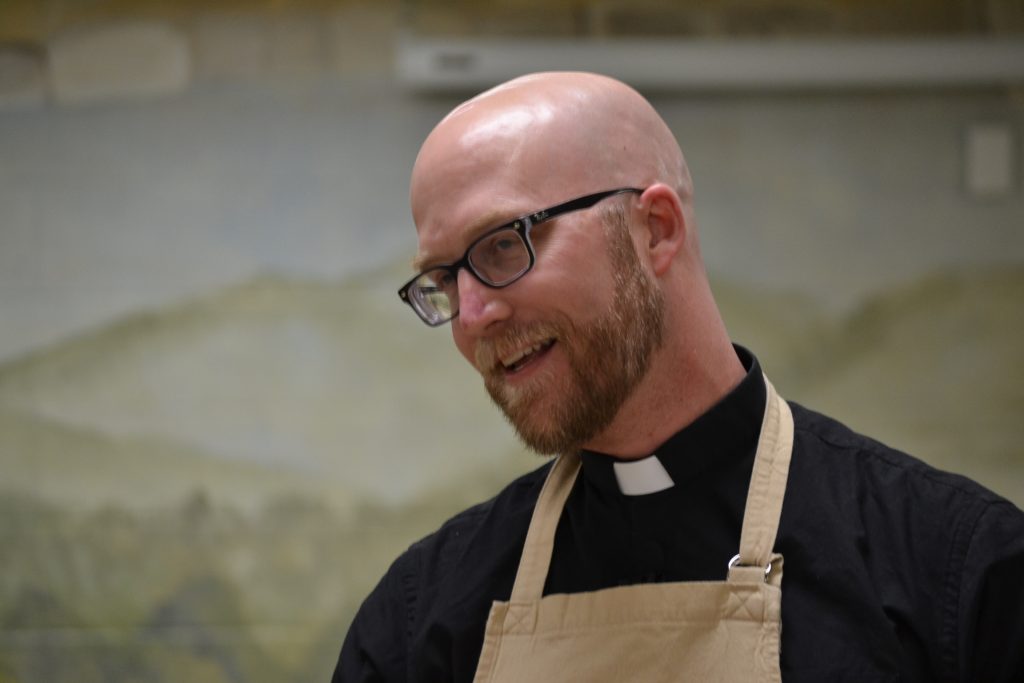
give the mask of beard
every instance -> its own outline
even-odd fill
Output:
[[[477,367],[484,368],[485,387],[526,446],[540,454],[556,454],[577,450],[608,427],[648,370],[652,353],[661,345],[664,325],[664,305],[662,293],[642,269],[623,217],[607,227],[609,257],[614,274],[612,284],[614,295],[610,307],[595,320],[577,324],[563,314],[548,322],[512,327],[498,340],[482,342],[477,351]],[[519,348],[542,339],[555,339],[568,360],[569,377],[556,377],[546,370],[519,387],[505,383],[505,374],[497,358],[496,348]]]

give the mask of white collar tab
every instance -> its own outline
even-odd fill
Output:
[[[613,462],[614,473],[620,490],[623,494],[631,496],[645,495],[665,490],[674,486],[674,482],[656,455],[652,455],[639,460]]]

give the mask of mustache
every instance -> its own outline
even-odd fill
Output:
[[[560,325],[552,323],[533,323],[531,324],[522,324],[507,328],[501,335],[491,338],[485,338],[478,341],[474,350],[476,365],[480,372],[485,374],[494,372],[502,367],[501,358],[527,346],[547,340],[560,338],[563,334],[563,330]]]

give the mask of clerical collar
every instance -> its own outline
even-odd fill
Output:
[[[656,455],[652,455],[645,458],[630,461],[614,460],[612,464],[616,480],[620,491],[626,495],[645,495],[665,490],[674,486],[674,482]]]
[[[710,409],[659,446],[651,456],[637,460],[622,460],[609,455],[585,450],[581,452],[583,474],[587,482],[607,492],[632,496],[653,494],[687,483],[711,468],[722,467],[754,453],[760,433],[766,394],[762,373],[757,359],[746,349],[737,345],[735,350],[747,374],[734,389]]]

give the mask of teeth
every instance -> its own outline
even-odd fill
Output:
[[[550,345],[551,341],[543,341],[535,344],[529,347],[522,349],[511,355],[501,359],[501,362],[505,369],[510,369],[525,358],[541,350]]]

